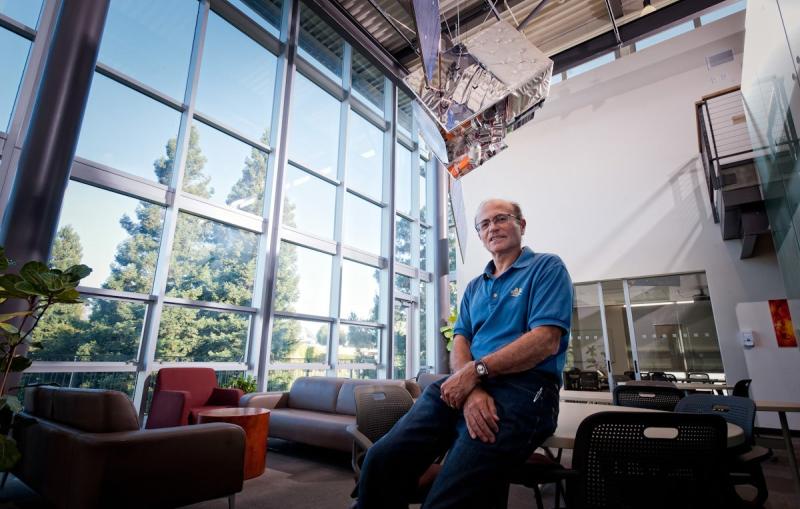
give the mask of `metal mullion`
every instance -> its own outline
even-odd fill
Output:
[[[299,54],[296,61],[296,70],[305,77],[321,88],[327,93],[335,97],[337,100],[342,101],[346,99],[346,93],[343,88],[342,84],[337,82],[325,74],[312,64],[304,60]]]
[[[307,233],[301,232],[289,226],[282,225],[280,231],[280,240],[296,245],[303,248],[309,249],[335,257],[338,252],[338,246],[336,242],[328,239],[323,239]]]
[[[277,370],[328,370],[329,365],[325,363],[289,363],[281,362],[270,365],[270,369]]]
[[[35,96],[53,35],[59,2],[55,1],[45,2],[40,17],[38,30],[30,48],[27,61],[13,109],[5,143],[0,161],[0,208],[0,221],[5,213],[7,203],[16,175],[16,165],[19,154],[14,152],[21,148],[35,101]]]
[[[357,249],[344,246],[341,246],[341,252],[344,259],[371,266],[380,270],[387,268],[388,264],[387,258],[362,251]]]
[[[207,219],[213,222],[242,229],[253,233],[262,234],[265,228],[264,219],[248,212],[242,211],[221,205],[182,191],[178,193],[179,200],[176,200],[175,205],[181,212],[185,212],[195,216]]]
[[[378,200],[372,197],[357,190],[351,188],[347,188],[346,191],[353,195],[358,197],[372,204],[382,208],[386,208],[389,204],[387,202]]]
[[[416,143],[412,138],[401,131],[398,131],[397,138],[397,142],[410,151],[414,152]],[[412,120],[413,116],[412,114]],[[413,124],[413,119],[412,123]]]
[[[28,373],[47,373],[80,372],[137,372],[137,364],[128,362],[109,361],[105,362],[99,361],[34,361],[30,367],[25,371]]]
[[[235,128],[202,113],[198,111],[194,111],[194,118],[203,123],[239,141],[248,145],[253,148],[260,150],[269,154],[273,151],[272,147],[268,146],[257,140],[251,139],[245,134]]]
[[[213,12],[235,27],[235,28],[266,49],[274,54],[278,54],[282,52],[282,43],[271,33],[262,27],[255,21],[228,2],[217,0],[210,0],[210,7]]]
[[[393,359],[393,349],[392,338],[394,323],[394,279],[395,263],[394,248],[396,239],[395,224],[396,219],[395,212],[396,206],[395,189],[397,122],[398,96],[396,86],[392,85],[385,97],[386,104],[384,109],[391,122],[391,129],[384,134],[384,162],[383,189],[384,199],[388,206],[382,209],[384,238],[382,254],[387,258],[387,270],[382,272],[380,280],[381,295],[385,295],[386,300],[380,318],[382,322],[386,324],[386,328],[381,334],[385,348],[383,353],[384,367],[378,371],[378,378],[391,378]]]
[[[253,314],[258,311],[256,307],[246,306],[206,301],[199,301],[191,299],[175,297],[164,297],[163,302],[166,305],[174,305],[189,308],[238,313]]]
[[[144,179],[137,176],[120,171],[92,161],[76,157],[73,162],[70,179],[79,182],[127,196],[164,206],[171,201],[172,191],[162,184]]]
[[[343,259],[342,248],[345,192],[347,180],[347,142],[349,130],[349,119],[351,95],[352,65],[352,47],[347,43],[343,43],[343,68],[342,82],[344,89],[344,99],[340,104],[339,133],[337,167],[337,176],[342,184],[336,187],[334,222],[334,238],[337,243],[337,249],[332,261],[331,281],[329,299],[329,313],[334,319],[329,333],[328,354],[328,376],[336,376],[339,362],[338,352],[340,335],[340,315],[341,293],[343,274]]]
[[[408,307],[407,314],[408,318],[406,326],[406,373],[405,378],[409,379],[413,377],[415,373],[419,371],[420,360],[419,357],[420,348],[419,325],[420,321],[419,316],[419,306],[418,285],[417,283],[416,298]],[[413,283],[411,292],[415,292]]]
[[[641,380],[639,360],[638,355],[637,340],[635,331],[631,305],[629,288],[627,279],[622,279],[625,307],[629,333],[630,337],[632,359],[634,364],[635,380]]]
[[[242,362],[220,362],[203,361],[199,362],[191,362],[192,367],[208,367],[213,369],[216,371],[246,371],[247,367],[247,364]],[[154,362],[153,365],[154,371],[162,368],[181,367],[185,367],[188,363],[181,361],[176,361],[174,362]]]
[[[259,311],[253,321],[254,326],[259,328],[260,341],[253,343],[250,354],[250,358],[256,372],[259,390],[266,390],[272,335],[272,325],[274,321],[274,295],[281,236],[280,232],[283,207],[283,182],[287,163],[287,145],[293,82],[296,64],[298,32],[299,28],[299,0],[287,0],[283,5],[281,33],[286,35],[287,43],[282,45],[275,85],[274,105],[271,131],[271,143],[274,148],[273,157],[269,158],[270,191],[269,199],[265,199],[265,213],[268,217],[268,228],[259,247],[259,258],[266,261],[258,283],[261,295]]]
[[[601,325],[605,351],[606,353],[607,375],[610,391],[613,393],[616,383],[613,374],[612,365],[614,361],[613,354],[610,344],[610,338],[608,334],[607,322],[605,312],[604,298],[602,288],[602,284],[596,282],[599,309],[601,321]]]
[[[78,286],[76,289],[82,296],[95,297],[113,300],[130,301],[137,302],[150,303],[154,301],[155,297],[152,295],[139,293],[101,288],[97,288],[82,286]]]
[[[377,329],[385,329],[386,327],[383,323],[377,322],[356,320],[340,319],[339,322],[343,325],[351,325],[370,328]]]
[[[139,366],[133,402],[138,409],[142,406],[146,379],[154,363],[161,315],[163,310],[170,261],[179,212],[179,210],[174,201],[166,207],[162,237],[153,285],[153,293],[157,300],[148,307],[140,349]],[[198,9],[187,83],[184,98],[187,108],[182,112],[176,147],[176,162],[172,177],[171,188],[178,188],[183,179],[188,151],[190,125],[194,111],[195,98],[199,76],[209,10],[209,0],[203,0]]]
[[[171,108],[182,112],[186,107],[186,105],[138,80],[119,71],[105,64],[98,62],[95,67],[96,72],[116,82]]]
[[[288,311],[283,311],[275,310],[272,315],[276,318],[293,319],[297,320],[310,321],[322,323],[333,323],[336,319],[332,317],[327,317],[316,315],[292,312]]]
[[[28,26],[20,22],[15,19],[0,13],[0,27],[12,32],[30,41],[34,41],[37,34],[36,29]]]
[[[419,276],[419,269],[415,267],[397,262],[395,265],[395,273],[406,276],[413,279],[417,279]]]
[[[401,217],[407,220],[413,224],[419,223],[418,222],[418,220],[410,214],[403,211],[396,211],[396,215]],[[413,198],[412,201],[412,210],[414,207],[413,202]]]
[[[385,132],[389,130],[390,126],[379,113],[365,105],[363,103],[359,98],[351,93],[349,97],[352,110],[362,117],[375,127]]]
[[[287,158],[287,163],[296,168],[301,170],[330,184],[336,186],[342,185],[340,179],[334,179],[304,165]]]

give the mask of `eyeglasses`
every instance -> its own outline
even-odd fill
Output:
[[[481,221],[475,225],[476,231],[480,233],[485,232],[489,228],[490,224],[495,224],[501,226],[507,223],[511,218],[519,220],[520,218],[516,216],[511,214],[504,214],[498,214],[491,218]]]

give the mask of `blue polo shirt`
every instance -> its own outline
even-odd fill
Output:
[[[462,335],[471,342],[471,353],[474,359],[479,359],[505,346],[536,327],[546,325],[562,328],[562,334],[558,353],[547,358],[533,369],[555,375],[560,382],[568,346],[572,312],[573,290],[571,279],[563,262],[558,256],[546,253],[534,253],[529,247],[524,247],[520,255],[510,268],[498,277],[492,277],[495,268],[493,260],[488,263],[484,273],[471,281],[464,292],[454,333]]]

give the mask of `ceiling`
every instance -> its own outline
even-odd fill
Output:
[[[456,40],[466,38],[497,22],[497,16],[517,26],[532,14],[522,30],[530,42],[555,60],[555,71],[560,72],[600,54],[610,51],[622,44],[630,43],[648,34],[683,20],[724,0],[652,0],[653,12],[643,14],[643,0],[494,0],[439,0],[442,33]],[[421,65],[416,51],[415,25],[411,11],[411,0],[329,0],[366,32],[397,62],[410,71]]]

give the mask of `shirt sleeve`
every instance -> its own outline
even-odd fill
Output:
[[[563,262],[559,259],[557,263],[553,265],[538,276],[534,282],[528,312],[528,326],[529,330],[546,325],[560,327],[566,335],[570,329],[572,314],[573,288],[571,279]]]
[[[471,319],[469,311],[469,305],[471,292],[473,285],[469,284],[466,289],[462,298],[456,323],[454,329],[454,334],[458,334],[463,336],[470,341],[472,340],[473,332]]]

